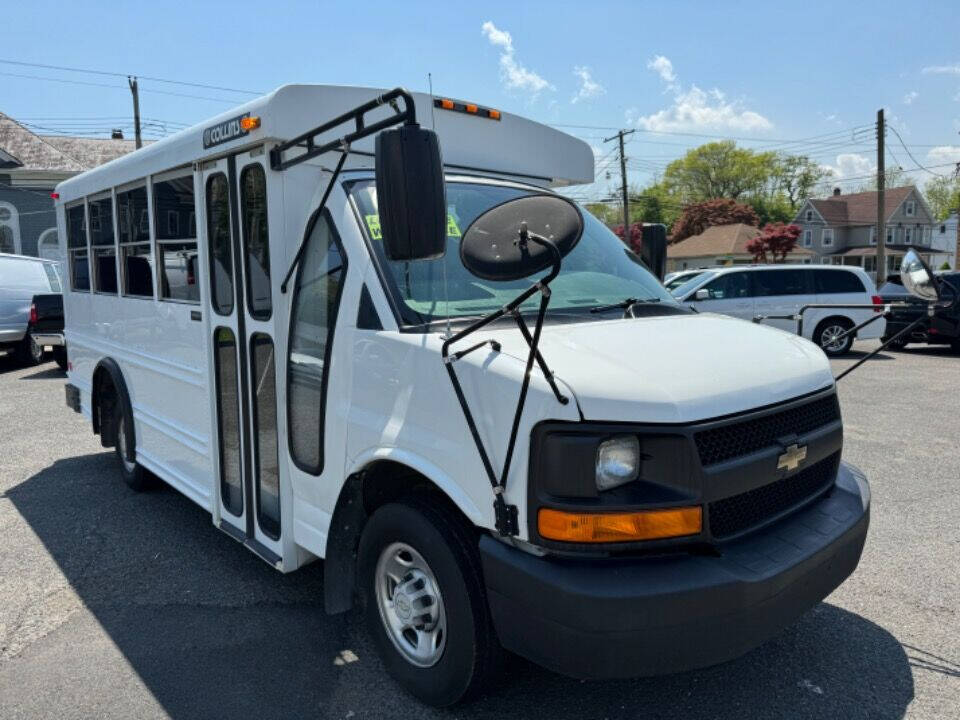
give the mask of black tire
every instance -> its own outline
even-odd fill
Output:
[[[853,322],[846,318],[840,317],[831,317],[821,322],[814,331],[813,339],[821,348],[828,357],[839,357],[850,351],[854,340],[852,335],[847,336],[839,342],[831,342],[831,338],[840,332],[848,330],[854,326]]]
[[[127,438],[132,438],[133,418],[128,418],[121,402],[116,402],[114,409],[114,420],[113,424],[114,434],[113,443],[121,474],[125,483],[133,490],[139,492],[146,490],[152,485],[152,476],[141,466],[135,461],[128,461],[125,457]],[[134,445],[131,449],[131,453],[135,456],[135,440]]]
[[[886,349],[893,351],[900,351],[904,349],[909,342],[903,339],[899,339],[889,344]],[[886,343],[886,337],[881,341]]]
[[[54,346],[52,354],[54,360],[61,370],[66,371],[68,361],[66,347],[64,346]]]
[[[35,343],[31,334],[27,333],[14,351],[15,358],[19,364],[30,367],[36,366],[43,362],[44,356],[44,348]]]
[[[359,545],[359,579],[361,600],[367,626],[387,670],[404,689],[424,703],[436,707],[447,707],[479,694],[491,676],[502,651],[496,638],[487,604],[475,533],[460,517],[440,504],[417,498],[400,502],[387,504],[376,510],[364,528]],[[445,619],[444,645],[433,665],[426,667],[418,666],[401,652],[381,612],[377,582],[378,560],[398,543],[408,546],[421,555],[436,582]]]

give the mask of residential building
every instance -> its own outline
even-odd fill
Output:
[[[132,151],[135,145],[133,141],[124,140],[121,135],[112,139],[102,139],[38,135],[8,116],[0,112],[0,251],[56,259],[61,259],[53,202],[50,194],[58,182]]]
[[[876,231],[878,192],[872,191],[843,195],[838,187],[828,199],[807,199],[792,222],[801,227],[800,246],[813,252],[817,263],[861,266],[875,277],[877,240]],[[922,196],[914,185],[887,189],[885,193],[885,247],[888,272],[897,272],[904,254],[909,248],[917,249],[925,259],[931,260],[933,216]]]
[[[960,239],[960,218],[958,218],[958,210],[953,209],[947,218],[933,225],[931,248],[931,266],[934,270],[943,268],[945,262],[950,269],[955,270],[959,267],[958,262],[960,258],[957,252],[958,239]]]
[[[740,264],[750,264],[755,262],[753,254],[746,249],[746,245],[761,232],[759,228],[741,223],[713,226],[701,233],[667,246],[667,271],[671,272],[685,269]],[[798,247],[787,256],[785,263],[810,263],[814,255],[811,250]]]

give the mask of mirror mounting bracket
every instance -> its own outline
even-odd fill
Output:
[[[553,257],[553,264],[549,272],[505,306],[481,318],[462,330],[446,338],[443,343],[441,355],[449,377],[494,493],[495,528],[501,536],[509,537],[519,535],[518,508],[505,502],[504,493],[534,364],[536,362],[559,402],[566,405],[570,399],[561,393],[554,377],[538,349],[543,324],[550,297],[549,285],[560,271],[562,256],[556,245],[547,238],[528,232],[524,224],[520,231],[520,242],[533,241],[548,249]],[[507,447],[503,468],[498,478],[478,430],[473,416],[454,368],[454,361],[487,344],[497,353],[501,345],[495,341],[485,341],[451,354],[450,349],[452,345],[506,315],[512,316],[529,347],[529,351]],[[540,303],[532,334],[519,309],[520,305],[539,291]]]

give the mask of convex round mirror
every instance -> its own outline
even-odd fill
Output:
[[[580,209],[572,202],[556,195],[538,194],[512,199],[491,208],[476,218],[464,233],[460,246],[461,262],[473,275],[487,280],[508,281],[521,279],[548,268],[553,264],[555,257],[550,248],[531,239],[523,243],[520,238],[521,226],[526,223],[528,235],[538,235],[552,242],[563,256],[570,252],[583,234],[584,224]]]
[[[920,256],[913,250],[909,250],[904,257],[901,266],[901,279],[904,286],[911,294],[925,300],[936,301],[940,299],[939,287],[936,279],[930,269]]]

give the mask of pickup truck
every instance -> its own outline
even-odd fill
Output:
[[[5,254],[0,254],[0,350],[11,352],[21,364],[36,365],[44,360],[47,347],[52,347],[54,359],[62,369],[66,369],[67,360],[64,336],[63,301],[61,291],[61,283],[55,262],[29,257]]]
[[[909,343],[918,343],[936,345],[951,345],[954,351],[960,352],[960,305],[948,309],[938,310],[933,318],[929,318],[907,336],[902,337],[890,346],[894,350],[902,349]],[[885,331],[884,340],[896,335],[914,321],[926,315],[928,303],[909,294],[903,285],[899,275],[890,275],[885,283],[878,291],[884,302],[899,303],[904,305],[892,311],[887,320]],[[960,292],[960,273],[951,272],[938,275],[942,283],[948,283],[955,289],[951,292]]]

